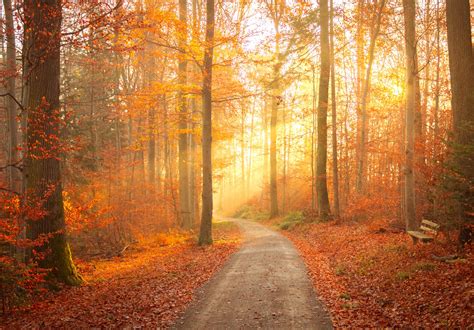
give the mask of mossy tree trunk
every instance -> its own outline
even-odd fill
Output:
[[[75,268],[66,236],[60,169],[60,157],[61,150],[59,137],[60,123],[60,49],[62,9],[60,0],[45,0],[40,2],[32,0],[24,1],[25,29],[24,49],[27,51],[23,54],[24,71],[27,95],[24,95],[28,112],[27,129],[27,151],[25,163],[26,197],[27,205],[33,209],[36,216],[30,216],[27,220],[27,238],[39,241],[46,237],[44,244],[34,249],[44,253],[44,257],[38,260],[40,267],[51,269],[49,278],[71,285],[79,285],[82,281]]]

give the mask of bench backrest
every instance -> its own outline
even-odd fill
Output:
[[[424,219],[423,219],[421,223],[420,230],[422,230],[422,231],[434,234],[438,234],[437,233],[440,227],[440,225],[428,220]]]

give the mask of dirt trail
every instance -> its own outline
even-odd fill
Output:
[[[245,241],[240,251],[234,254],[221,271],[201,289],[196,300],[187,310],[182,318],[175,324],[174,329],[251,329],[257,328],[272,329],[331,329],[332,325],[330,319],[321,302],[317,299],[310,281],[307,275],[305,266],[291,242],[281,235],[274,231],[254,222],[243,220],[231,220],[238,223],[242,228]]]

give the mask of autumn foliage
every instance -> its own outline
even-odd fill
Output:
[[[384,229],[376,224],[328,224],[303,225],[284,234],[293,241],[305,261],[317,292],[330,311],[334,326],[338,328],[355,327],[433,327],[466,328],[473,324],[472,305],[474,287],[471,280],[474,258],[470,248],[461,259],[445,262],[437,260],[432,256],[443,256],[456,254],[455,248],[441,237],[435,243],[413,245],[410,238],[404,233]]]
[[[195,291],[213,275],[239,246],[240,234],[236,225],[225,223],[217,225],[215,245],[209,247],[198,247],[192,234],[188,232],[173,231],[144,238],[139,243],[132,246],[119,257],[114,257],[107,260],[99,259],[88,261],[76,260],[77,265],[87,283],[79,288],[64,288],[60,293],[42,292],[33,304],[2,316],[2,324],[10,328],[23,327],[35,328],[40,327],[156,327],[161,328],[170,326],[194,297]]]

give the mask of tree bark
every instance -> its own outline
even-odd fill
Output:
[[[338,159],[337,136],[337,124],[336,101],[335,72],[334,49],[334,7],[333,0],[330,0],[330,24],[331,46],[330,52],[331,72],[331,93],[332,127],[332,154],[333,168],[332,166],[333,174],[333,212],[335,217],[339,217],[340,212],[339,199],[339,188],[338,165]]]
[[[214,0],[206,0],[206,31],[203,70],[202,101],[202,159],[203,177],[202,208],[201,223],[199,241],[200,245],[212,244],[212,224],[213,202],[212,177],[212,76],[213,54],[215,15]]]
[[[9,188],[13,191],[20,193],[21,191],[21,176],[17,166],[20,159],[18,149],[18,138],[17,105],[15,101],[16,95],[16,55],[15,34],[12,1],[10,0],[3,0],[5,15],[5,30],[7,43],[6,58],[6,68],[8,72],[8,76],[6,80],[6,92],[9,94],[6,98],[6,103],[8,130],[9,135],[8,148],[8,166],[7,173],[9,184]]]
[[[193,223],[190,212],[190,200],[189,196],[190,192],[189,179],[189,152],[188,143],[189,139],[188,128],[188,111],[183,89],[187,82],[187,61],[184,54],[187,40],[187,0],[179,0],[179,18],[182,30],[178,38],[179,42],[179,47],[181,51],[178,67],[178,74],[179,88],[177,98],[180,116],[179,125],[180,134],[179,135],[179,190],[180,212],[180,219],[183,228],[189,229],[193,227]]]
[[[278,108],[281,100],[280,91],[280,81],[279,83],[281,65],[280,44],[279,23],[277,11],[275,7],[275,17],[274,21],[275,33],[275,52],[274,56],[276,61],[273,66],[273,74],[271,88],[272,92],[271,96],[272,96],[270,120],[270,218],[274,218],[279,215],[277,183],[277,136]],[[274,6],[277,6],[276,2]]]
[[[46,256],[38,261],[41,267],[51,269],[50,275],[57,280],[70,285],[78,285],[83,281],[78,274],[72,260],[71,252],[66,238],[60,169],[60,149],[58,144],[60,124],[60,49],[62,9],[60,0],[45,0],[40,3],[32,0],[26,0],[24,4],[25,26],[25,44],[27,52],[23,54],[23,62],[25,70],[25,79],[28,93],[25,97],[28,112],[27,139],[28,152],[26,158],[25,174],[27,199],[28,203],[34,203],[39,201],[43,211],[37,219],[27,219],[27,237],[36,240],[46,235],[50,238],[37,250],[46,252]]]
[[[454,170],[460,178],[456,188],[460,204],[459,216],[463,223],[468,223],[472,218],[474,199],[472,187],[474,178],[474,60],[471,37],[470,6],[469,0],[447,0],[446,5],[447,31],[448,39],[449,65],[451,77],[454,146],[453,160]]]
[[[356,189],[358,193],[362,193],[364,191],[366,183],[367,154],[366,147],[368,136],[367,128],[368,120],[367,107],[371,76],[375,50],[376,41],[380,33],[381,22],[383,11],[387,0],[381,0],[374,21],[375,26],[370,40],[368,58],[368,64],[366,70],[361,101],[361,131],[359,141],[359,153],[357,170]]]
[[[415,127],[416,97],[417,67],[416,63],[417,59],[415,21],[416,13],[415,0],[403,0],[405,27],[406,68],[406,79],[407,87],[406,98],[406,113],[405,117],[406,121],[405,128],[406,132],[405,151],[405,167],[404,171],[405,181],[405,214],[406,230],[416,230],[418,227],[416,220],[415,190],[414,167],[415,143]]]
[[[330,52],[328,26],[328,0],[320,0],[320,7],[321,49],[321,53],[320,57],[321,65],[319,88],[318,115],[318,125],[317,130],[318,134],[317,157],[316,183],[318,207],[318,212],[320,220],[325,220],[329,217],[330,211],[327,186],[327,120],[328,100],[329,88],[330,66]]]

